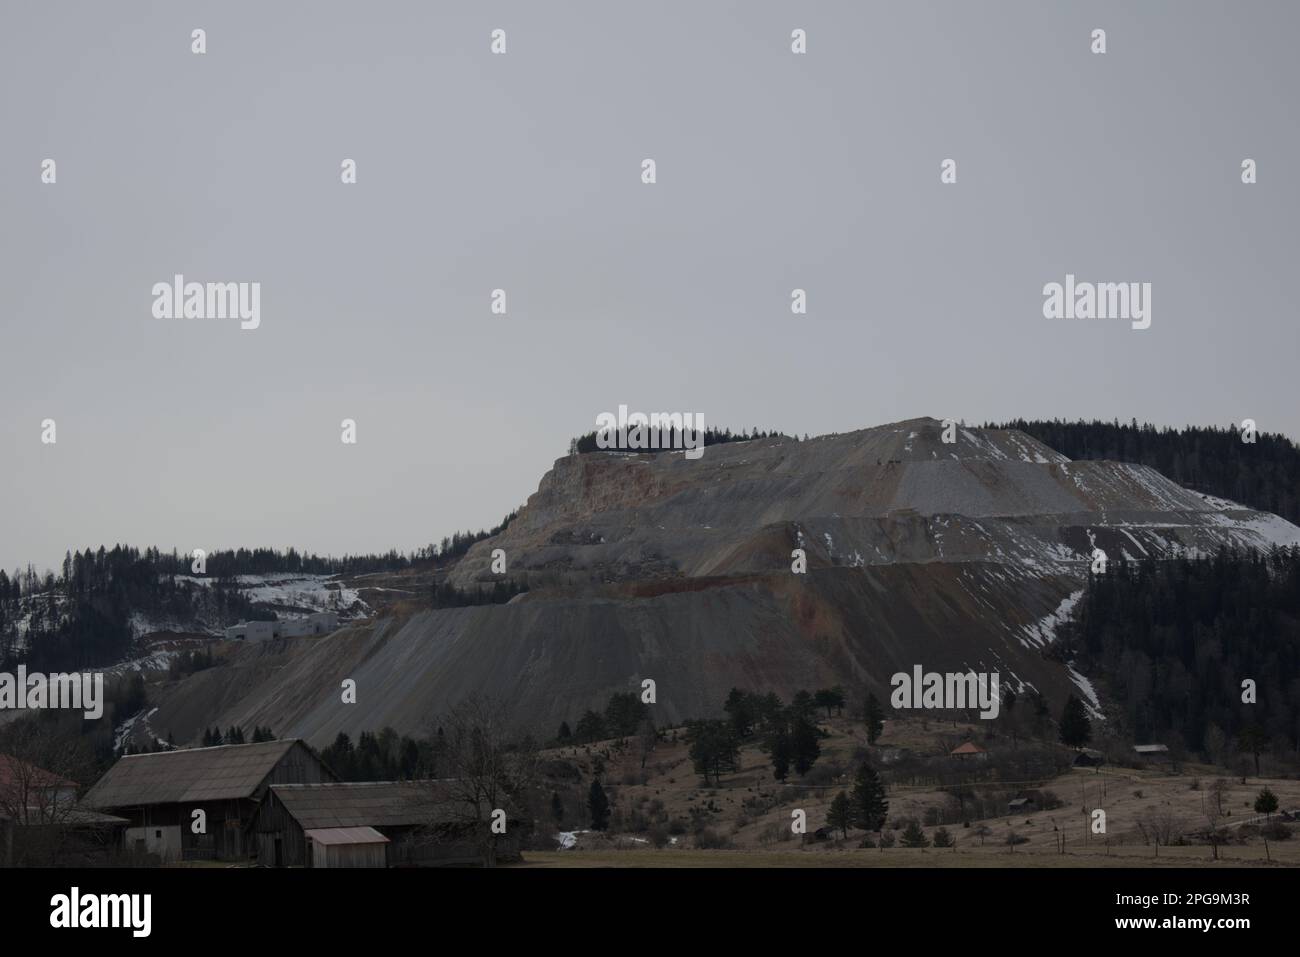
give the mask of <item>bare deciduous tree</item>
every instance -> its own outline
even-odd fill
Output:
[[[1226,836],[1221,823],[1224,816],[1222,810],[1217,801],[1207,801],[1202,795],[1202,804],[1203,812],[1207,822],[1207,836],[1212,849],[1213,860],[1218,860],[1218,847]]]
[[[1223,806],[1224,799],[1228,792],[1230,786],[1230,782],[1227,778],[1219,777],[1212,782],[1210,790],[1214,799],[1218,814],[1221,815],[1224,813]]]
[[[493,829],[494,817],[500,821],[500,812],[505,812],[505,828],[520,827],[526,823],[516,817],[527,803],[527,792],[536,780],[537,753],[534,742],[511,726],[505,709],[500,703],[479,695],[471,695],[438,719],[446,742],[442,766],[447,776],[432,785],[433,800],[444,813],[449,811],[459,829],[471,831],[485,867],[495,867],[499,834]]]
[[[66,840],[68,827],[77,815],[76,792],[77,782],[89,776],[91,762],[84,744],[76,735],[63,733],[56,723],[29,717],[9,724],[0,735],[0,816],[3,820],[3,846],[0,850],[6,867],[15,864],[15,841],[18,829],[22,829],[23,855],[27,863],[47,867],[56,862]]]

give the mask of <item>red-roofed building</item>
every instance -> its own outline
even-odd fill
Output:
[[[977,759],[984,759],[987,755],[987,750],[971,741],[967,741],[955,748],[950,752],[950,756],[958,757],[965,759],[973,757]]]
[[[55,809],[75,804],[77,783],[7,754],[0,754],[0,816],[25,824],[49,823],[55,817]]]
[[[80,806],[76,799],[78,783],[11,755],[0,753],[0,865],[51,866],[62,864],[77,866],[103,862],[119,840],[118,836],[127,823],[125,819]]]

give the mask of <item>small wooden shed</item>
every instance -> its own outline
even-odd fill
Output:
[[[306,829],[304,833],[310,850],[312,868],[336,868],[359,867],[382,868],[386,866],[386,859],[388,838],[369,826]]]

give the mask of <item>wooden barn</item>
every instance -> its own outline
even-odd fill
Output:
[[[128,818],[124,839],[126,850],[154,854],[165,862],[208,859],[243,860],[257,856],[258,850],[251,824],[260,803],[273,784],[315,784],[336,779],[312,749],[299,739],[289,739],[255,744],[222,746],[123,756],[82,799],[83,806]],[[202,832],[195,833],[195,823],[202,821]]]
[[[411,782],[363,782],[272,785],[264,797],[254,823],[259,851],[258,862],[268,866],[312,867],[325,866],[446,866],[482,864],[482,851],[472,826],[463,821],[463,808],[457,805],[449,781],[415,781]],[[497,861],[518,860],[525,828],[521,826],[508,827],[506,834],[497,836]],[[333,850],[345,842],[367,846],[363,849]],[[373,840],[375,834],[387,839],[383,845]],[[362,859],[374,861],[372,865],[357,864]]]

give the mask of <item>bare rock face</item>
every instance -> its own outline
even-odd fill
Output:
[[[770,439],[711,446],[694,462],[679,454],[592,453],[559,459],[519,516],[499,537],[477,544],[455,570],[453,581],[461,588],[492,580],[489,557],[494,549],[506,550],[512,575],[525,572],[535,584],[570,584],[776,572],[789,569],[791,549],[804,548],[812,565],[857,567],[926,562],[994,562],[1054,575],[1077,569],[1099,547],[1115,558],[1166,557],[1230,543],[1258,548],[1292,540],[1300,532],[1282,520],[1184,490],[1148,467],[1112,462],[1073,462],[1019,431],[955,428],[952,443],[943,442],[943,425],[935,419],[917,420],[805,441]]]
[[[717,714],[731,686],[791,696],[796,690],[836,684],[887,699],[891,674],[912,669],[998,671],[1004,687],[1038,689],[1055,709],[1080,678],[1045,653],[1080,593],[1096,549],[1113,559],[1191,555],[1230,545],[1261,548],[1300,542],[1300,529],[1279,518],[1183,489],[1147,467],[1108,462],[1074,462],[1018,431],[949,429],[935,419],[918,419],[815,440],[763,439],[708,447],[697,461],[678,453],[587,453],[558,460],[515,520],[499,535],[475,545],[450,575],[460,589],[491,583],[493,550],[504,549],[509,579],[526,579],[531,590],[505,605],[431,611],[350,627],[326,639],[282,643],[279,649],[248,649],[225,674],[201,672],[161,707],[152,724],[189,734],[188,717],[205,700],[221,711],[220,724],[264,725],[326,745],[337,733],[392,728],[422,734],[438,713],[474,691],[504,699],[518,720],[544,737],[617,691],[640,690],[642,678],[655,679],[659,724]],[[347,676],[357,681],[357,704],[340,704],[338,686]],[[806,554],[808,573],[792,573],[792,551]]]

